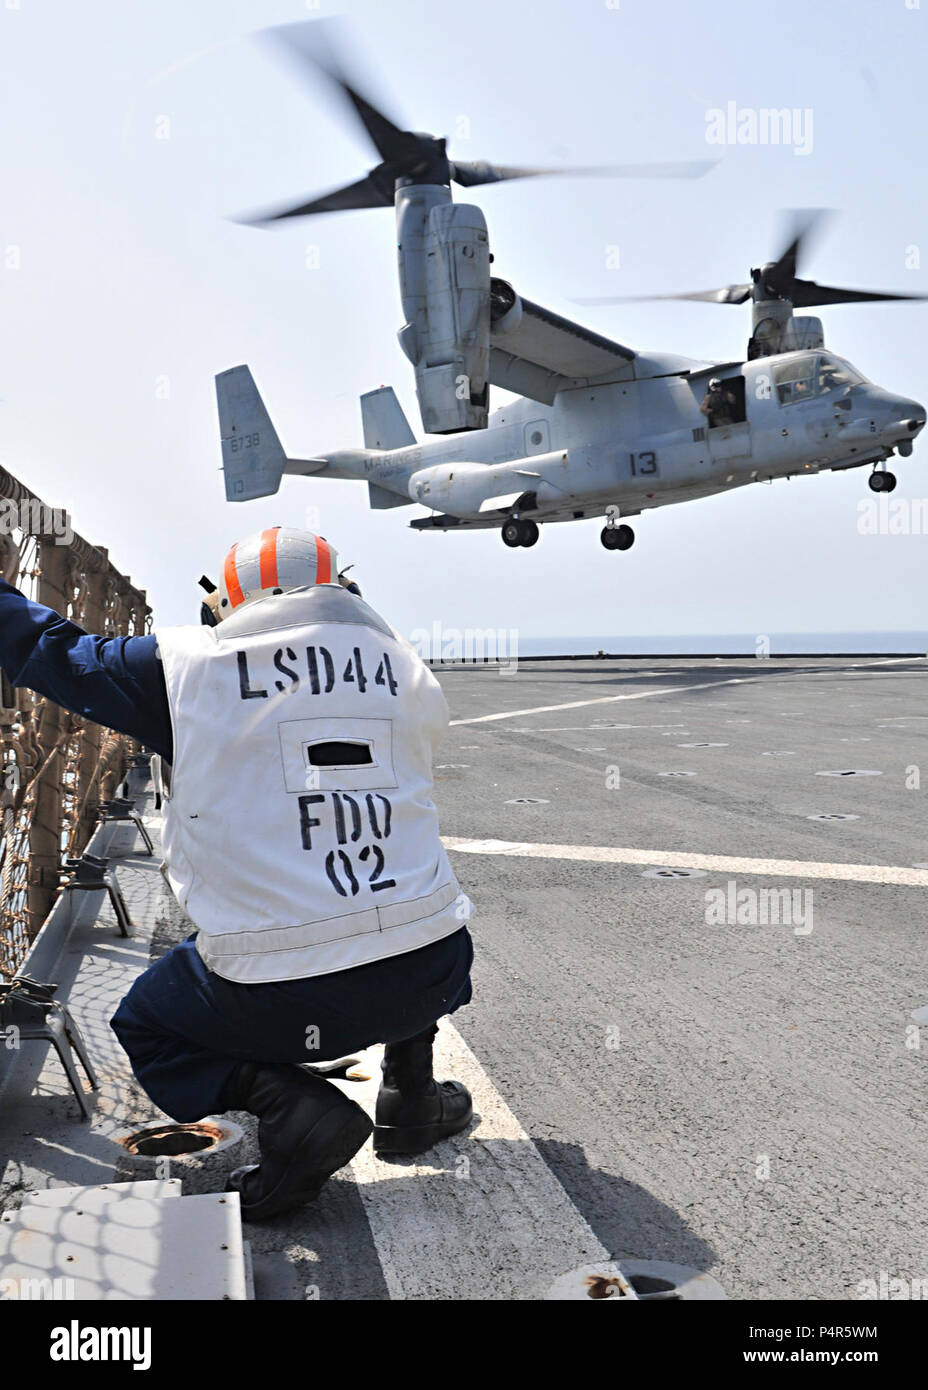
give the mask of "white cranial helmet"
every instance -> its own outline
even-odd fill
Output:
[[[297,588],[321,584],[339,584],[336,551],[325,539],[307,531],[289,527],[273,527],[253,534],[232,546],[223,563],[218,589],[218,620],[222,620],[242,605],[258,599]]]

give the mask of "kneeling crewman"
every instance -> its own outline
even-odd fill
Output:
[[[153,636],[94,637],[0,581],[0,662],[13,684],[31,687],[77,713],[137,738],[162,758],[165,874],[197,931],[139,976],[111,1021],[136,1076],[154,1103],[179,1123],[234,1109],[259,1116],[260,1164],[231,1175],[246,1217],[259,1220],[310,1200],[373,1132],[378,1151],[416,1153],[467,1126],[473,1110],[464,1086],[432,1077],[432,1043],[438,1019],[469,1002],[472,948],[466,924],[471,911],[440,842],[430,760],[449,720],[442,689],[422,661],[362,599],[339,581],[336,554],[324,539],[292,528],[271,528],[238,543],[227,555],[213,604],[216,624],[158,629]],[[382,1041],[386,1047],[374,1121],[325,1077],[295,1064],[335,1058]]]

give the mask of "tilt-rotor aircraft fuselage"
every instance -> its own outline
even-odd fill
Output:
[[[884,464],[895,452],[908,457],[926,418],[924,406],[871,384],[851,363],[825,349],[820,319],[794,316],[795,307],[913,296],[833,288],[797,278],[797,261],[808,226],[798,231],[779,258],[752,272],[752,283],[681,296],[732,305],[752,300],[753,330],[745,360],[716,364],[634,350],[522,298],[509,283],[492,275],[489,236],[481,209],[452,201],[451,182],[470,186],[551,171],[450,161],[442,139],[399,129],[354,88],[329,57],[322,65],[354,106],[384,161],[363,180],[299,206],[259,217],[261,223],[358,207],[395,206],[400,292],[405,318],[398,338],[414,369],[422,428],[434,438],[418,444],[391,387],[361,396],[364,446],[295,459],[285,453],[247,365],[235,367],[216,377],[227,499],[241,501],[274,494],[284,474],[364,480],[374,509],[420,504],[432,513],[409,523],[418,531],[499,528],[507,546],[533,546],[543,523],[606,517],[601,542],[610,550],[627,550],[635,536],[625,520],[652,508],[706,497],[750,483],[872,464],[871,489],[891,491],[897,480]],[[285,27],[283,37],[319,65],[318,53],[306,51],[306,33],[320,33],[319,23]],[[682,177],[705,173],[705,165],[599,171]],[[490,413],[490,386],[517,393],[521,398]]]

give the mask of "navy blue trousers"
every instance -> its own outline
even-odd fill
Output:
[[[134,983],[110,1022],[131,1063],[133,1073],[154,1103],[177,1122],[188,1123],[227,1109],[224,1090],[240,1062],[292,1063],[331,1060],[378,1043],[395,1042],[414,1036],[470,1001],[473,948],[468,930],[464,928],[429,946],[346,970],[299,980],[253,984],[229,982],[206,968],[190,936],[147,969]]]

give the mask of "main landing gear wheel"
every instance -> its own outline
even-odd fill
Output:
[[[526,548],[535,545],[539,538],[539,528],[533,521],[525,519],[520,520],[512,519],[504,523],[501,532],[504,543],[509,547],[513,548],[521,546]]]
[[[601,542],[607,550],[627,551],[633,545],[635,538],[634,532],[631,527],[625,524],[615,526],[606,526],[601,533]]]
[[[897,478],[892,472],[886,471],[875,471],[870,476],[868,482],[870,489],[875,492],[892,492],[895,488],[897,484]]]

